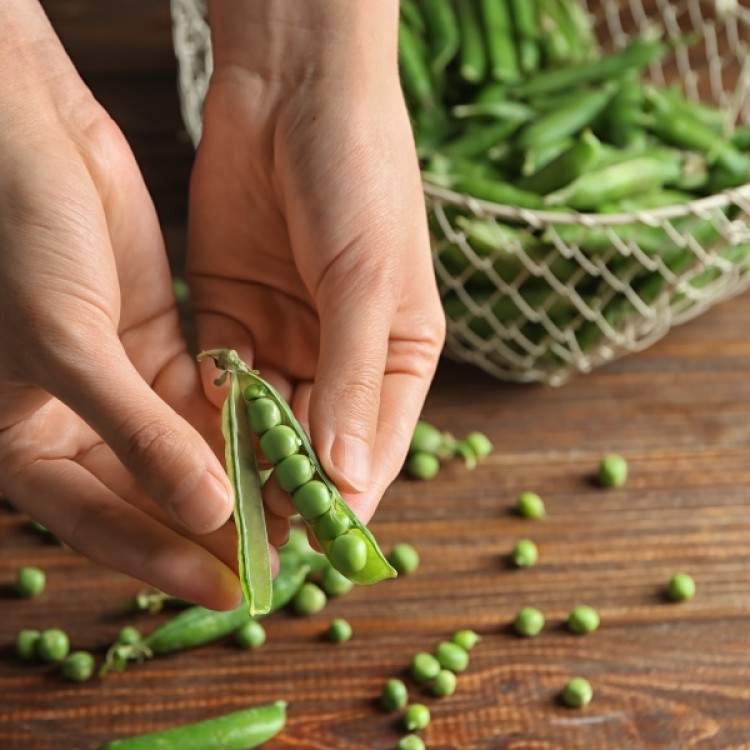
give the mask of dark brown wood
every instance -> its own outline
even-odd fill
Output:
[[[557,389],[502,384],[476,370],[444,361],[428,398],[424,416],[458,435],[477,428],[489,434],[497,450],[472,473],[454,463],[428,484],[398,480],[388,491],[371,527],[386,548],[405,540],[417,545],[423,561],[417,574],[370,588],[359,588],[309,620],[281,613],[267,620],[268,644],[256,652],[243,652],[226,643],[163,658],[83,685],[67,685],[49,665],[20,663],[13,654],[14,635],[23,627],[63,627],[76,647],[102,653],[124,623],[132,623],[147,631],[166,616],[129,615],[121,608],[141,587],[137,581],[99,567],[29,531],[24,517],[0,510],[0,747],[4,750],[93,750],[108,739],[194,720],[279,698],[289,701],[289,727],[268,749],[387,750],[401,737],[397,716],[381,712],[374,703],[385,679],[403,672],[415,651],[428,650],[459,627],[475,627],[483,636],[453,698],[433,699],[413,686],[411,695],[430,704],[434,719],[425,735],[429,748],[471,750],[739,750],[750,745],[750,300],[747,295],[717,307],[649,349]],[[114,114],[135,149],[161,214],[172,258],[179,264],[184,244],[184,205],[192,153],[181,139],[166,1],[47,0],[44,4],[95,93]],[[603,490],[589,481],[603,452],[619,450],[630,461],[631,477],[625,489]],[[18,566],[37,563],[48,572],[48,589],[38,600],[18,600],[9,589]],[[559,706],[555,695],[574,674],[588,677],[597,691],[593,704],[580,712]],[[589,636],[575,637],[561,627],[566,613],[581,601],[595,606],[603,617],[601,630]],[[526,604],[542,608],[549,625],[537,639],[521,640],[507,631],[515,611]],[[699,589],[694,601],[676,605],[663,600],[664,582],[679,569],[692,573]],[[508,569],[505,558],[516,539],[534,537],[541,551],[538,567],[521,571]],[[547,500],[548,519],[526,522],[510,512],[517,493],[535,489]],[[349,618],[356,634],[350,643],[333,646],[321,636],[334,616]]]

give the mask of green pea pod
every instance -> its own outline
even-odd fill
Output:
[[[543,199],[537,194],[523,190],[509,183],[491,179],[477,175],[458,176],[454,184],[454,189],[478,199],[500,204],[532,209],[541,209],[544,204]]]
[[[700,122],[718,135],[723,135],[727,127],[728,121],[728,112],[717,107],[687,98],[677,86],[671,86],[661,90],[662,95],[678,110],[687,113],[689,117]]]
[[[400,17],[406,23],[419,35],[424,36],[426,32],[426,25],[422,14],[417,4],[414,0],[400,0]]]
[[[441,75],[457,54],[460,46],[460,36],[457,18],[450,0],[422,0],[422,9],[427,29],[427,37],[429,41],[431,52],[431,68],[436,75]]]
[[[544,42],[547,64],[567,63],[580,61],[584,57],[583,53],[584,49],[579,33],[565,9],[557,0],[539,0],[540,6],[540,18],[541,36]]]
[[[521,70],[525,73],[529,73],[539,68],[541,59],[538,37],[539,32],[537,0],[510,0],[510,3],[518,47],[518,60]]]
[[[510,8],[505,0],[480,0],[480,7],[482,22],[484,28],[492,78],[499,81],[517,81],[520,76],[519,66],[515,44],[513,26]]]
[[[200,357],[212,357],[219,368],[242,377],[243,385],[254,385],[278,407],[283,423],[294,431],[300,444],[299,453],[309,461],[314,476],[326,486],[331,499],[330,511],[315,519],[304,519],[328,559],[335,563],[335,547],[355,547],[357,552],[364,552],[364,560],[358,555],[358,561],[364,564],[356,570],[340,571],[357,584],[372,584],[397,575],[396,571],[387,561],[373,536],[344,501],[336,487],[322,468],[308,437],[287,403],[274,387],[246,365],[232,349],[205,351]],[[338,536],[347,536],[344,546],[339,543]],[[334,535],[329,534],[332,528],[339,530]]]
[[[456,3],[458,21],[461,38],[459,53],[460,64],[459,68],[461,77],[468,82],[474,84],[479,83],[485,79],[488,67],[487,52],[476,0],[460,0]]]
[[[401,76],[401,80],[407,99],[412,107],[419,107],[427,111],[435,110],[435,96],[433,84],[427,61],[427,54],[424,42],[402,19],[399,23],[398,42],[399,65]]]
[[[239,576],[245,600],[251,616],[267,613],[270,609],[272,594],[272,579],[270,554],[261,489],[261,485],[243,393],[247,378],[240,372],[230,373],[230,388],[222,408],[222,430],[225,441],[225,456],[227,472],[234,490],[234,517],[238,539],[238,558]]]
[[[742,124],[735,128],[730,137],[731,142],[733,146],[741,151],[750,150],[750,125]]]
[[[549,68],[512,85],[514,95],[523,98],[564,91],[568,89],[588,84],[614,79],[631,70],[641,70],[664,55],[669,49],[666,44],[651,39],[639,38],[619,52],[600,58],[594,65],[589,61],[582,62],[560,67]]]
[[[655,190],[679,178],[682,172],[681,158],[679,154],[675,154],[673,159],[668,160],[648,157],[641,157],[582,175],[565,187],[546,196],[545,201],[550,206],[564,205],[579,210],[593,210],[602,205],[643,193]]]
[[[478,124],[472,127],[468,127],[461,135],[447,142],[440,147],[440,152],[451,158],[460,157],[469,158],[485,155],[492,148],[505,143],[520,127],[524,121],[519,119],[503,120],[489,124]]]
[[[614,95],[616,88],[615,83],[608,83],[596,90],[586,91],[570,100],[568,104],[555,111],[551,111],[528,124],[519,134],[516,140],[517,146],[522,149],[531,149],[572,136],[591,124],[598,115],[603,111]]]
[[[173,728],[109,742],[102,746],[99,750],[248,750],[259,746],[278,734],[284,728],[286,721],[286,703],[282,700],[270,704],[234,712],[217,717]]]
[[[516,120],[521,121],[528,120],[536,116],[536,111],[524,103],[506,99],[499,99],[495,101],[478,101],[467,104],[455,105],[451,110],[451,114],[458,119],[477,117],[489,117],[507,120]]]
[[[638,75],[633,74],[623,77],[607,111],[605,126],[607,140],[621,148],[632,148],[643,144],[646,135],[641,123],[645,100],[643,86]]]
[[[554,159],[536,172],[521,180],[518,184],[520,188],[544,195],[548,194],[565,186],[591,169],[598,159],[601,145],[597,138],[589,131],[585,131],[580,139]]]

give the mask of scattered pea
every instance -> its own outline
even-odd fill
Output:
[[[325,569],[320,582],[321,587],[327,595],[332,597],[344,595],[350,592],[355,584],[333,567],[330,566]]]
[[[248,408],[248,416],[252,431],[261,436],[273,427],[282,423],[281,413],[277,405],[271,398],[265,397],[261,397],[252,401]]]
[[[140,642],[142,638],[141,633],[133,626],[124,626],[120,631],[117,638],[117,643],[125,645],[131,645]]]
[[[301,485],[293,494],[293,501],[296,508],[304,519],[309,520],[313,520],[321,516],[331,508],[331,494],[325,483],[319,480],[313,479]]]
[[[314,470],[312,464],[307,456],[300,453],[289,456],[280,461],[274,468],[274,475],[279,486],[287,492],[292,493],[303,485],[311,480],[314,474]]]
[[[415,734],[410,734],[401,738],[397,746],[397,750],[425,750],[425,744],[421,737]]]
[[[266,633],[264,627],[258,620],[250,619],[238,628],[234,633],[234,639],[237,644],[243,648],[250,649],[255,649],[260,647],[266,642]]]
[[[440,430],[431,424],[421,419],[415,427],[410,444],[409,449],[411,453],[417,452],[424,453],[435,454],[439,452],[443,443],[443,436]]]
[[[680,572],[672,576],[668,584],[667,593],[668,598],[674,601],[683,601],[692,599],[695,594],[696,588],[694,580],[689,574]]]
[[[353,633],[351,625],[344,619],[338,618],[333,620],[330,624],[327,632],[327,636],[330,641],[337,643],[345,642],[351,639]]]
[[[389,711],[402,709],[408,702],[408,691],[403,681],[394,678],[387,681],[383,687],[381,694],[380,701],[383,708]]]
[[[457,644],[447,641],[438,644],[435,653],[436,658],[442,667],[453,672],[460,672],[465,670],[469,664],[469,656],[467,651]]]
[[[392,549],[387,557],[388,562],[396,569],[399,575],[412,573],[418,568],[420,561],[419,555],[416,549],[411,545],[407,543],[397,543]]]
[[[545,623],[545,619],[543,613],[538,609],[531,607],[527,607],[520,610],[517,614],[514,621],[514,629],[517,634],[526,637],[533,637],[539,634],[542,630]]]
[[[538,549],[536,545],[532,540],[526,539],[522,539],[517,542],[514,547],[511,555],[513,563],[516,567],[529,567],[535,565],[538,559]]]
[[[482,433],[477,431],[472,431],[462,441],[469,447],[477,458],[483,458],[487,456],[491,453],[493,446],[488,437]]]
[[[309,615],[317,613],[323,610],[327,601],[327,597],[320,587],[313,583],[308,582],[302,586],[293,599],[293,607],[297,614],[304,615]]]
[[[596,610],[589,606],[585,605],[577,605],[571,612],[567,618],[566,623],[569,630],[574,633],[581,634],[593,632],[599,627],[600,622],[600,618]]]
[[[407,458],[406,468],[408,475],[415,479],[422,480],[428,480],[433,478],[438,474],[440,467],[439,459],[433,454],[421,451],[416,451]]]
[[[427,682],[435,678],[441,669],[441,665],[436,656],[427,652],[419,652],[413,657],[411,665],[411,673],[414,679],[418,682]]]
[[[69,649],[69,640],[67,635],[64,631],[57,629],[49,629],[42,632],[37,643],[37,654],[43,661],[61,661],[68,655]]]
[[[18,570],[14,586],[16,592],[21,596],[27,598],[31,598],[40,595],[44,590],[46,581],[46,577],[43,571],[37,567],[29,566],[24,566]]]
[[[464,649],[464,650],[469,651],[482,639],[475,631],[468,629],[462,629],[453,634],[451,641]]]
[[[448,669],[442,669],[430,683],[430,688],[433,694],[440,697],[448,696],[454,694],[456,689],[457,679],[456,674],[452,671]]]
[[[95,661],[93,656],[89,652],[83,651],[77,651],[68,655],[64,660],[61,667],[61,671],[64,677],[69,680],[79,682],[83,682],[89,680],[93,676],[95,669]]]
[[[617,487],[621,486],[626,482],[628,473],[628,466],[626,461],[622,456],[615,454],[608,454],[602,460],[599,467],[598,476],[598,480],[601,485],[607,487]]]
[[[367,546],[364,540],[359,536],[353,533],[348,532],[334,539],[330,551],[330,558],[331,562],[337,570],[345,575],[357,573],[363,569],[367,563]]]
[[[529,519],[538,519],[542,518],[546,515],[546,511],[544,503],[542,499],[538,494],[531,492],[522,492],[517,499],[517,511],[520,516]]]
[[[423,704],[417,703],[407,705],[404,715],[404,725],[408,732],[417,731],[425,728],[429,725],[431,717],[428,707]]]
[[[294,430],[286,424],[278,424],[266,431],[260,439],[260,447],[264,457],[273,465],[278,464],[283,459],[296,453],[301,445],[301,442]]]
[[[16,652],[21,659],[28,660],[34,659],[38,654],[38,643],[41,635],[40,631],[32,629],[24,629],[19,632],[16,639]]]
[[[589,682],[585,678],[577,677],[572,679],[565,685],[561,694],[561,700],[566,706],[578,708],[588,705],[591,701],[593,696],[593,690]]]

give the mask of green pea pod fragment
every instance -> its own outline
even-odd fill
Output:
[[[637,147],[643,144],[646,136],[645,132],[642,126],[642,117],[645,101],[643,84],[635,73],[623,77],[607,111],[605,122],[606,137],[612,144],[625,149]]]
[[[460,36],[457,18],[451,0],[422,0],[422,12],[427,28],[427,37],[430,43],[431,53],[431,67],[436,76],[440,76],[459,51]]]
[[[498,81],[516,81],[520,78],[519,64],[515,45],[514,32],[510,7],[505,0],[479,0],[482,23],[485,30],[488,55],[492,78]]]
[[[518,48],[518,58],[519,66],[524,73],[529,73],[539,68],[541,60],[540,48],[538,42],[539,33],[537,0],[510,0],[510,4],[515,28]]]
[[[488,66],[487,52],[476,0],[461,0],[456,4],[459,28],[461,39],[459,50],[459,68],[461,77],[467,82],[475,84],[479,83],[485,79]]]
[[[296,456],[306,458],[312,468],[312,477],[326,486],[330,500],[329,510],[314,518],[304,518],[305,522],[326,556],[345,576],[357,584],[373,584],[388,578],[396,577],[398,572],[387,562],[374,537],[349,507],[334,484],[324,471],[305,432],[285,400],[274,387],[246,365],[232,349],[205,351],[200,356],[213,358],[219,368],[240,375],[245,391],[249,385],[254,388],[261,398],[269,399],[277,408],[281,418],[281,424],[292,430],[296,436],[299,448]],[[344,553],[353,551],[356,562],[350,570],[343,570],[335,563],[347,557]],[[280,469],[276,466],[274,472]]]
[[[286,704],[283,700],[269,704],[233,712],[225,715],[173,728],[109,742],[102,746],[99,750],[248,750],[259,746],[281,732],[286,723]]]
[[[427,50],[424,41],[404,20],[399,20],[398,45],[399,64],[402,85],[408,100],[426,111],[431,111],[435,109],[435,97],[434,86],[427,60]]]

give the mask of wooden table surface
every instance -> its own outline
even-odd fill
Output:
[[[434,719],[424,735],[432,750],[568,750],[668,750],[750,747],[750,295],[721,305],[649,349],[557,389],[503,384],[471,368],[444,361],[426,403],[425,418],[457,434],[480,428],[492,438],[496,451],[472,473],[454,463],[428,484],[398,480],[387,493],[371,527],[385,548],[405,540],[418,547],[423,563],[414,575],[353,592],[310,619],[279,613],[267,620],[268,643],[256,652],[243,652],[227,643],[166,657],[81,685],[66,684],[48,665],[20,663],[12,649],[20,628],[63,627],[75,646],[101,654],[125,622],[148,631],[166,616],[123,614],[123,606],[142,584],[98,566],[28,530],[26,518],[0,509],[0,749],[8,750],[93,750],[106,740],[202,718],[277,699],[289,701],[288,727],[268,748],[387,750],[401,737],[397,716],[380,711],[374,702],[385,680],[404,671],[415,651],[428,650],[459,627],[473,627],[483,635],[453,697],[436,699],[411,690],[431,707]],[[184,245],[185,198],[192,153],[180,132],[167,1],[46,0],[46,6],[70,52],[97,95],[117,119],[133,145],[162,217],[171,257],[178,268]],[[623,489],[602,490],[589,477],[606,451],[620,451],[630,462],[631,478]],[[47,591],[37,600],[18,600],[9,588],[18,566],[39,564],[48,574]],[[603,627],[590,636],[572,636],[561,625],[566,612],[582,601],[599,609]],[[587,676],[597,693],[591,706],[579,711],[560,707],[555,696],[573,675]],[[515,638],[507,629],[517,609],[536,605],[547,614],[548,628],[536,639]],[[679,569],[692,573],[699,589],[693,601],[674,605],[663,600],[664,583]],[[546,499],[549,517],[537,523],[517,518],[510,512],[516,495],[529,488]],[[505,559],[515,540],[531,536],[540,546],[540,564],[529,570],[510,570]],[[333,646],[321,638],[331,617],[346,616],[356,632],[350,643]]]

